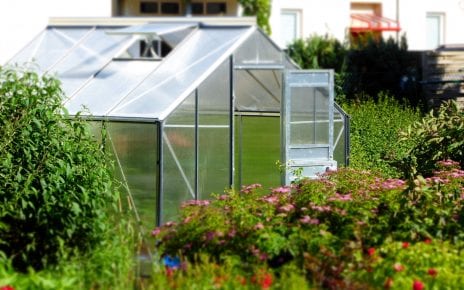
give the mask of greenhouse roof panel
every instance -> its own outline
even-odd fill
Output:
[[[237,46],[240,45],[253,29],[249,27],[245,28],[208,28],[197,30],[172,52],[148,78],[135,90],[109,112],[108,116],[126,116],[142,118],[150,118],[163,119],[173,111],[183,100],[190,93],[218,66],[228,57],[229,57]]]

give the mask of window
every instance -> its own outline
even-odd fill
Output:
[[[203,3],[191,3],[191,11],[193,15],[203,15],[204,13]]]
[[[161,13],[164,14],[173,14],[177,15],[180,14],[180,4],[178,3],[166,2],[162,2],[161,5]]]
[[[435,49],[444,43],[444,13],[427,13],[426,20],[426,49]]]
[[[281,42],[285,47],[296,39],[301,37],[301,33],[300,29],[301,25],[300,20],[301,22],[301,12],[297,10],[282,10],[281,15]]]
[[[215,2],[211,3],[207,3],[206,10],[207,13],[205,14],[226,14],[226,3],[222,2]]]
[[[140,3],[140,12],[144,14],[146,13],[149,14],[158,13],[158,3],[156,2],[148,2],[144,1]]]

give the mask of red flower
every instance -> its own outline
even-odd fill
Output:
[[[425,245],[426,244],[430,244],[432,241],[432,240],[428,238],[424,240]]]
[[[410,246],[409,242],[403,242],[402,244],[402,248],[406,249],[407,248]]]
[[[376,250],[376,249],[372,247],[368,249],[367,248],[367,252],[369,256],[373,256],[375,254]]]
[[[414,280],[413,284],[412,286],[413,290],[423,290],[425,287],[423,283],[419,280]]]
[[[15,290],[13,286],[7,285],[0,287],[0,290]]]
[[[437,276],[438,272],[435,268],[429,268],[427,272],[430,276],[435,277]]]
[[[390,277],[388,277],[385,282],[384,284],[384,288],[386,289],[390,289],[393,285],[393,279]]]
[[[265,273],[262,278],[261,285],[262,289],[268,289],[272,286],[273,280],[272,275],[269,273]]]

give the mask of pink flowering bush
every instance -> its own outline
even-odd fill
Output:
[[[444,271],[440,263],[429,260],[419,265],[413,258],[432,256],[439,246],[451,253],[461,248],[463,236],[464,173],[455,162],[446,160],[437,165],[438,170],[428,178],[417,177],[411,184],[399,179],[383,178],[369,172],[345,168],[322,175],[317,179],[304,179],[288,187],[273,188],[267,191],[257,184],[244,187],[239,191],[227,192],[210,201],[188,201],[182,207],[182,217],[176,222],[169,222],[153,230],[152,234],[157,243],[159,252],[172,256],[178,256],[186,262],[197,264],[199,255],[206,255],[219,264],[228,259],[240,261],[237,265],[245,274],[263,266],[273,273],[290,266],[302,269],[308,285],[330,289],[351,288],[409,286],[430,285]],[[279,279],[273,276],[274,282]]]

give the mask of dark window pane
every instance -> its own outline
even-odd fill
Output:
[[[141,2],[140,5],[140,12],[143,13],[158,13],[158,3],[156,2]]]
[[[222,2],[218,2],[220,3],[207,3],[207,14],[219,14],[223,13],[224,15],[226,12],[226,3]]]
[[[164,14],[179,14],[180,12],[180,10],[179,3],[161,3],[161,13]]]
[[[204,12],[203,3],[191,3],[192,13],[194,15],[202,15]]]

